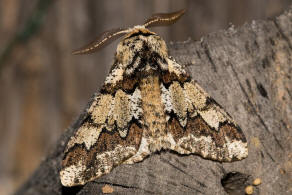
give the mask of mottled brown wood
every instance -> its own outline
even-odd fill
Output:
[[[254,21],[237,28],[231,28],[227,30],[207,35],[199,41],[191,41],[169,44],[170,53],[179,63],[187,65],[194,79],[220,104],[224,107],[241,127],[247,138],[249,145],[249,155],[247,159],[232,163],[220,163],[203,159],[195,155],[183,156],[168,152],[163,152],[151,156],[140,163],[133,165],[122,165],[114,169],[111,173],[100,178],[94,182],[89,183],[81,188],[62,189],[58,173],[60,169],[63,152],[66,143],[78,126],[84,115],[63,134],[56,147],[47,157],[33,175],[19,190],[17,194],[59,194],[63,193],[80,194],[94,194],[101,193],[102,188],[107,184],[112,186],[115,194],[226,194],[221,184],[221,180],[226,172],[237,171],[248,175],[252,178],[261,178],[262,184],[256,187],[255,194],[291,194],[292,172],[292,163],[291,159],[292,151],[292,84],[292,56],[292,9],[278,17],[263,21]],[[245,189],[237,185],[241,193]]]

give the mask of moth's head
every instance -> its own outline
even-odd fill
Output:
[[[117,50],[117,56],[121,50],[122,45],[126,46],[127,43],[132,45],[129,47],[133,47],[132,41],[139,45],[145,43],[152,49],[156,50],[156,48],[154,47],[161,46],[166,48],[165,43],[162,39],[153,32],[147,29],[148,28],[156,26],[160,26],[169,25],[175,23],[185,12],[185,10],[181,10],[176,12],[170,13],[163,13],[155,14],[145,21],[143,25],[135,26],[131,28],[120,28],[107,31],[103,33],[99,36],[94,41],[83,47],[73,52],[73,54],[86,54],[95,52],[99,49],[113,41],[123,36],[124,36],[123,40],[120,43]],[[157,46],[155,46],[156,42]]]
[[[145,65],[146,61],[149,65],[151,65],[153,69],[157,69],[157,62],[161,62],[168,57],[167,48],[165,41],[161,37],[142,26],[135,26],[129,33],[125,35],[121,42],[119,43],[117,48],[116,57],[117,63],[121,64],[125,67],[128,74],[131,74],[138,67],[140,71],[145,68],[140,65],[141,64]]]

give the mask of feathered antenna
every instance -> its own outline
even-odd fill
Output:
[[[176,12],[170,13],[158,13],[153,15],[148,19],[144,22],[144,24],[145,28],[149,27],[160,26],[164,26],[173,24],[184,14],[186,10],[184,9],[183,9]]]
[[[106,31],[97,37],[95,40],[83,47],[78,49],[78,50],[73,51],[72,54],[76,55],[77,54],[87,54],[92,53],[96,51],[102,47],[107,45],[125,34],[128,32],[126,29],[118,28],[119,29],[114,29],[107,31]]]
[[[122,28],[114,29],[107,31],[106,31],[100,35],[93,41],[85,46],[79,49],[72,52],[72,54],[76,55],[77,54],[87,54],[95,52],[104,46],[108,45],[109,44],[115,40],[128,33],[135,27],[131,27],[133,28]],[[171,13],[158,13],[153,15],[148,19],[146,20],[142,26],[143,27],[147,28],[157,26],[161,26],[170,25],[174,23],[185,13],[185,9],[179,11]]]

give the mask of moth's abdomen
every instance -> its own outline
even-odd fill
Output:
[[[140,86],[142,101],[143,118],[144,126],[144,134],[146,138],[149,142],[149,150],[152,151],[160,150],[162,146],[161,143],[163,141],[162,139],[166,134],[166,116],[164,110],[164,106],[162,102],[161,97],[160,83],[158,74],[153,74],[146,77],[142,78],[140,82]]]

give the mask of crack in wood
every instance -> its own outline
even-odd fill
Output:
[[[287,43],[290,50],[292,50],[292,46],[289,39],[285,34],[276,20],[275,18],[274,20],[272,20],[276,28],[276,30],[277,28],[279,32],[283,38]]]
[[[255,107],[252,103],[248,95],[239,79],[238,75],[233,66],[231,63],[229,63],[234,74],[238,82],[242,92],[243,92],[244,95],[248,102],[248,103],[251,107],[253,111],[258,118],[261,123],[266,131],[269,133],[271,133],[269,129],[260,115],[257,111]]]
[[[155,192],[143,189],[143,188],[136,187],[134,186],[130,186],[122,184],[113,183],[109,182],[101,182],[93,181],[94,183],[98,184],[107,185],[105,184],[110,185],[117,187],[129,189],[131,189],[145,191],[145,192],[154,194]]]
[[[197,193],[205,194],[203,192],[197,189],[187,185],[188,184],[184,184],[182,183],[181,185],[194,191]]]
[[[206,188],[208,187],[204,184],[195,179],[194,176],[190,175],[186,172],[178,167],[167,160],[163,158],[161,158],[161,161],[169,165],[179,171],[188,176],[189,176],[194,180],[195,180],[198,185],[202,187]]]
[[[206,44],[202,42],[201,45],[204,50],[205,55],[206,53],[207,58],[209,61],[214,72],[217,72],[217,69],[215,64],[212,58],[208,47],[207,44]]]

